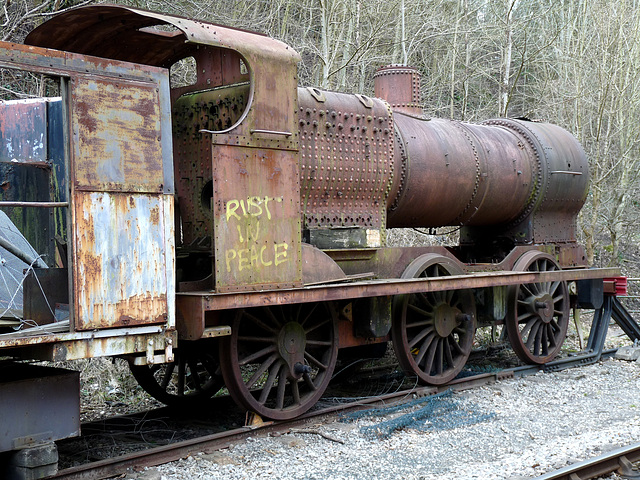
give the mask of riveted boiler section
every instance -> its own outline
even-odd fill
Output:
[[[320,240],[324,232],[349,229],[354,234],[342,237],[346,247],[376,247],[381,245],[382,232],[386,222],[386,204],[392,185],[394,161],[392,116],[385,102],[360,95],[352,95],[321,91],[314,89],[299,89],[300,176],[303,223],[308,240],[319,246],[336,247]]]

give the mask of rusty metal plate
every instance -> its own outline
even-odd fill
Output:
[[[222,292],[266,288],[284,288],[302,285],[300,215],[300,200],[297,163],[297,157],[294,152],[231,146],[218,146],[215,151],[213,159],[213,206],[215,257],[215,290]]]
[[[174,267],[173,248],[173,200],[170,196],[93,192],[76,192],[74,199],[74,232],[76,240],[74,246],[74,270],[76,330],[160,323],[171,318],[169,293],[175,291],[172,273]]]
[[[298,88],[299,105],[301,196],[304,208],[304,228],[343,227],[357,226],[367,228],[383,228],[385,224],[387,197],[390,191],[394,169],[393,126],[391,113],[381,100],[352,95]]]
[[[118,82],[111,80],[88,77],[80,77],[75,80],[72,90],[72,109],[71,118],[74,135],[74,175],[75,187],[94,190],[115,191],[162,192],[164,181],[163,160],[161,144],[161,134],[160,101],[158,89],[155,85],[124,81]]]

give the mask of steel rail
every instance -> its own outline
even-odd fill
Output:
[[[545,365],[535,365],[505,370],[493,373],[487,373],[456,379],[444,386],[431,386],[417,387],[337,405],[309,412],[293,420],[278,422],[268,422],[256,427],[244,427],[132,453],[113,458],[85,464],[62,470],[50,478],[58,480],[92,480],[116,476],[133,467],[149,467],[177,460],[200,452],[217,450],[238,442],[253,434],[266,435],[271,433],[285,431],[303,426],[313,419],[330,416],[379,404],[398,404],[419,396],[430,396],[450,388],[459,391],[475,388],[502,380],[536,373],[545,369]],[[594,362],[595,358],[591,352],[586,354],[556,361],[554,371],[560,370],[563,363],[569,368]],[[614,356],[616,349],[603,352],[600,358]],[[570,480],[580,480],[578,477]]]
[[[631,463],[640,461],[640,443],[636,443],[628,446],[617,449],[597,457],[580,462],[543,475],[535,478],[534,480],[584,480],[596,478],[617,471],[624,477],[631,478],[640,478],[640,473],[631,469]]]

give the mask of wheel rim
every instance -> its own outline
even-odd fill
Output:
[[[223,381],[219,363],[219,356],[215,340],[200,340],[195,342],[187,341],[180,341],[180,348],[174,351],[174,362],[161,364],[147,365],[139,365],[129,364],[131,372],[141,387],[152,396],[163,403],[172,406],[185,406],[210,399],[223,387]]]
[[[220,352],[223,377],[231,395],[238,404],[265,417],[276,419],[288,419],[302,414],[314,405],[327,387],[335,366],[337,355],[336,315],[333,308],[327,303],[284,305],[251,309],[236,310],[232,325],[232,335],[223,339]]]
[[[471,352],[475,330],[475,304],[471,290],[451,290],[453,291],[434,292],[397,296],[394,300],[394,316],[392,330],[392,338],[395,351],[401,366],[409,375],[417,375],[422,383],[439,385],[449,382],[462,370]],[[452,259],[436,254],[426,254],[413,261],[405,271],[402,278],[423,278],[463,274],[462,270]]]
[[[569,295],[566,281],[541,282],[511,286],[508,291],[508,306],[506,324],[508,336],[513,349],[520,359],[527,363],[534,364],[543,364],[554,358],[558,353],[566,336],[569,322]],[[514,267],[514,271],[523,271],[540,272],[560,270],[559,266],[552,256],[538,251],[532,251],[524,254],[516,263]]]

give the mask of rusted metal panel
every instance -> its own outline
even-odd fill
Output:
[[[300,160],[301,192],[305,229],[345,227],[359,227],[363,229],[383,229],[386,222],[386,205],[394,170],[393,125],[392,116],[386,104],[380,100],[359,96],[299,88],[298,92],[299,98]],[[382,245],[378,234],[378,241],[366,246],[377,247]]]
[[[24,319],[33,321],[39,325],[47,324],[56,321],[57,304],[64,306],[68,317],[69,290],[68,287],[68,271],[64,268],[52,268],[42,269],[38,268],[29,272],[24,281],[23,287],[24,295]]]
[[[215,278],[216,290],[223,292],[265,288],[286,288],[302,285],[300,218],[300,199],[298,177],[297,157],[293,152],[232,146],[219,146],[215,151],[213,162],[213,199]]]
[[[47,162],[47,108],[46,101],[42,99],[28,99],[2,102],[0,110],[0,162]]]
[[[212,192],[212,140],[210,134],[199,131],[203,128],[214,130],[221,130],[236,123],[242,114],[249,99],[249,84],[232,86],[222,89],[200,91],[183,95],[173,103],[174,161],[176,172],[176,190],[179,196],[180,213],[182,218],[182,243],[187,246],[207,239],[210,246],[213,231],[211,203]]]
[[[170,316],[167,291],[174,291],[172,276],[166,272],[173,267],[171,243],[166,237],[173,238],[173,213],[170,202],[165,201],[162,195],[127,194],[103,192],[76,192],[74,200],[74,269],[76,329],[80,330],[165,322]]]
[[[161,152],[161,126],[159,92],[156,86],[123,81],[114,83],[111,79],[107,80],[89,77],[77,77],[72,88],[72,126],[74,133],[74,182],[76,188],[105,191],[162,192],[164,183],[163,158]]]

